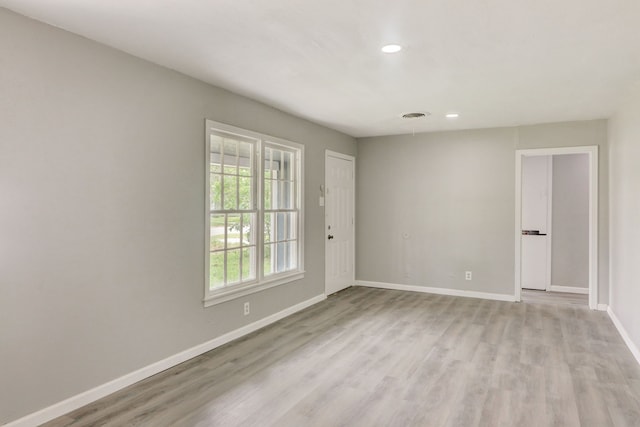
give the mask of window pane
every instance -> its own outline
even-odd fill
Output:
[[[227,248],[233,248],[240,246],[241,223],[240,225],[241,214],[229,214],[227,217]]]
[[[280,171],[282,166],[282,152],[279,150],[271,148],[271,179],[280,179],[281,177]]]
[[[210,269],[209,286],[210,290],[222,287],[224,284],[224,252],[216,252],[210,253]]]
[[[275,260],[274,256],[275,252],[274,247],[275,249],[275,244],[265,244],[263,252],[264,261],[263,266],[263,275],[266,276],[270,275],[274,273],[274,268]]]
[[[273,199],[273,194],[272,190],[273,186],[272,183],[276,181],[266,180],[265,179],[264,186],[264,209],[274,209],[272,201]]]
[[[281,181],[272,181],[273,185],[272,187],[273,195],[273,209],[283,209],[284,207],[282,202],[283,202]]]
[[[227,251],[227,284],[240,282],[240,249],[235,249]]]
[[[275,271],[279,273],[287,270],[287,249],[288,247],[286,243],[277,243],[275,248],[276,252],[275,256],[276,260],[275,265]]]
[[[243,226],[242,229],[242,234],[241,238],[243,246],[254,245],[255,243],[255,231],[254,233],[255,228],[254,223],[255,225],[255,214],[243,214],[242,217]]]
[[[210,172],[215,173],[221,173],[221,168],[220,155],[211,153],[210,158],[211,156],[210,165]]]
[[[240,198],[239,203],[239,210],[253,210],[253,191],[252,184],[253,178],[242,176],[238,178],[239,182],[239,194]]]
[[[273,240],[272,237],[275,231],[275,227],[274,220],[275,214],[273,213],[265,213],[264,218],[264,242],[267,243],[271,242]]]
[[[223,162],[224,166],[224,174],[237,174],[238,156],[238,141],[233,139],[225,138],[223,150],[224,154]]]
[[[238,174],[238,169],[237,167],[233,165],[229,165],[225,164],[224,167],[224,173],[229,175],[233,175],[234,176]]]
[[[275,223],[276,225],[275,230],[272,234],[277,241],[289,240],[296,239],[297,235],[297,213],[278,212],[277,214]]]
[[[246,281],[255,279],[255,270],[253,267],[255,263],[256,256],[255,255],[256,250],[255,246],[253,247],[243,248],[242,251],[243,260],[242,265],[242,281]]]
[[[239,148],[238,146],[239,156],[238,162],[239,168],[239,174],[245,176],[249,176],[253,175],[252,171],[253,167],[253,144],[246,142],[239,142]]]
[[[210,226],[210,250],[217,250],[224,249],[225,233],[225,215],[224,214],[220,215],[211,215]]]
[[[275,219],[275,231],[273,235],[276,241],[281,241],[286,239],[285,233],[286,227],[286,213],[277,213]]]
[[[271,150],[272,149],[267,147],[265,150],[264,171],[264,177],[265,179],[269,179],[273,178],[272,173]]]
[[[221,156],[222,138],[216,135],[211,135],[210,140],[210,172],[221,172]]]
[[[273,180],[275,181],[269,181],[270,187],[271,187],[272,199],[272,204],[271,208],[274,209],[279,209],[281,208],[280,199],[280,194],[279,181]]]
[[[268,179],[271,178],[271,148],[267,147],[264,150],[264,179]]]
[[[275,273],[280,273],[296,269],[298,264],[297,259],[297,241],[290,242],[283,242],[272,245],[271,249],[272,251],[271,267]]]
[[[238,208],[237,203],[237,192],[238,178],[235,176],[226,175],[223,177],[224,187],[224,210],[235,210]]]
[[[210,210],[219,210],[222,208],[221,199],[222,194],[221,189],[221,175],[211,173],[210,176]]]
[[[297,221],[297,213],[288,213],[287,216],[287,227],[286,238],[289,240],[297,239],[297,230],[298,226]]]
[[[295,169],[293,153],[289,152],[283,152],[283,165],[281,175],[282,179],[290,180],[294,180],[294,167]]]
[[[287,242],[278,243],[276,248],[277,254],[276,253],[277,263],[277,271],[282,272],[297,269],[298,265],[297,246],[297,241],[291,241]]]
[[[286,270],[292,270],[296,269],[298,265],[297,258],[297,241],[291,241],[286,243],[286,249],[287,257]]]
[[[220,154],[221,152],[222,140],[223,138],[217,135],[214,134],[210,136],[210,152]]]
[[[293,187],[292,182],[286,181],[279,181],[279,200],[278,209],[294,209],[294,200],[292,192]]]

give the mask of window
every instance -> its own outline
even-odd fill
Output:
[[[303,146],[298,144],[207,120],[206,163],[207,211],[206,215],[207,247],[205,305],[212,305],[303,277],[302,202],[302,172]]]

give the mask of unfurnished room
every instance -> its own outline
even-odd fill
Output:
[[[169,426],[344,426],[507,427],[548,426],[639,427],[640,415],[640,2],[633,0],[402,0],[250,1],[0,0],[0,426]]]

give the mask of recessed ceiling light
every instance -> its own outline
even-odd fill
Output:
[[[445,117],[447,118],[454,119],[452,118],[457,118],[459,117],[459,113],[447,113]]]
[[[431,114],[428,112],[414,112],[412,113],[407,113],[402,115],[402,118],[408,119],[423,118]]]
[[[402,48],[402,46],[395,44],[388,44],[390,45],[386,45],[381,48],[381,51],[385,53],[395,53],[399,52]]]

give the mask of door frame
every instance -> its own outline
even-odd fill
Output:
[[[353,197],[351,201],[353,209],[353,225],[351,238],[353,242],[353,251],[352,256],[353,264],[352,268],[353,274],[350,279],[355,285],[355,275],[356,261],[355,257],[356,253],[356,232],[355,234],[356,226],[356,187],[355,183],[356,173],[356,158],[353,156],[333,151],[329,149],[325,150],[324,185],[321,190],[320,198],[324,198],[323,204],[325,213],[324,216],[324,222],[323,237],[325,245],[325,267],[324,271],[325,275],[325,295],[327,295],[327,264],[329,247],[328,243],[327,234],[328,220],[326,206],[326,193],[328,172],[327,174],[328,158],[331,157],[337,158],[353,162],[352,163],[353,170],[352,191]]]
[[[547,195],[547,231],[548,235],[547,244],[547,260],[546,283],[546,291],[551,291],[551,286],[552,276],[551,276],[552,260],[553,227],[552,215],[553,211],[553,157],[551,154],[548,158],[548,169],[547,180],[548,184]]]
[[[515,282],[514,297],[516,302],[521,301],[521,232],[522,198],[522,159],[526,156],[536,156],[572,154],[587,154],[589,163],[589,293],[589,309],[597,310],[598,304],[598,156],[598,146],[578,146],[572,147],[529,149],[516,150],[515,155]]]

